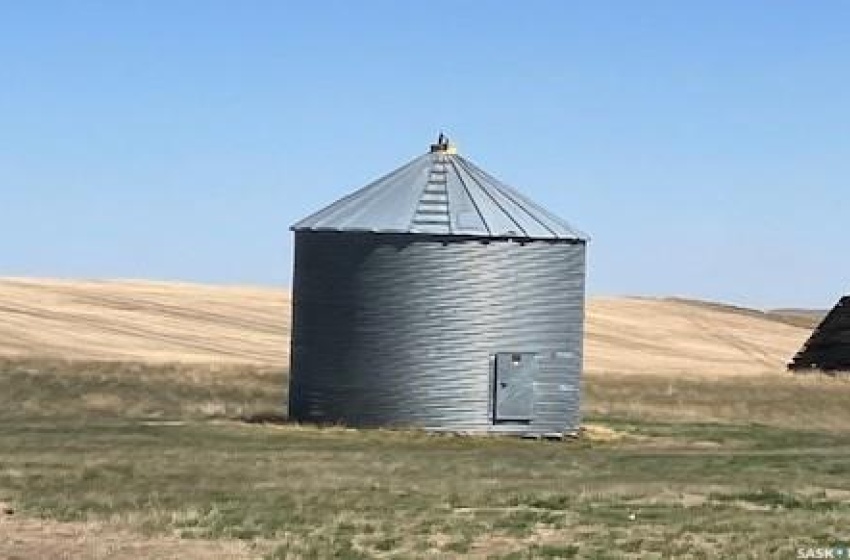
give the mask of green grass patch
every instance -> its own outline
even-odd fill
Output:
[[[134,369],[127,365],[33,364],[6,365],[0,380],[0,462],[0,501],[14,505],[18,516],[78,522],[97,521],[143,534],[262,542],[265,558],[605,558],[642,557],[739,558],[792,557],[798,546],[824,546],[841,538],[850,518],[850,432],[816,419],[803,429],[767,418],[677,419],[676,412],[635,417],[623,402],[604,404],[622,413],[601,413],[601,403],[588,401],[592,421],[625,438],[606,441],[584,440],[553,443],[504,438],[439,437],[413,431],[356,430],[242,422],[244,416],[277,414],[285,398],[283,375],[267,370],[190,371],[176,366]],[[644,380],[629,389],[636,401],[650,400],[658,387]],[[704,393],[724,393],[705,381]],[[850,412],[840,420],[850,427]]]

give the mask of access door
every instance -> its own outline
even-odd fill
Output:
[[[493,419],[495,423],[527,423],[531,421],[534,407],[534,381],[537,375],[538,367],[537,355],[533,353],[497,353],[495,357],[493,397]]]

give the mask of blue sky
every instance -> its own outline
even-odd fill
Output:
[[[591,234],[589,288],[591,294],[683,295],[760,306],[829,306],[849,287],[850,133],[850,3],[822,1],[588,2],[456,2],[106,1],[4,2],[0,13],[0,275],[171,279],[208,282],[287,285],[291,274],[291,223],[423,152],[441,129],[447,131],[469,158]]]

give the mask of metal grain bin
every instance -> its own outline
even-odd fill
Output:
[[[585,280],[585,236],[463,158],[442,137],[430,152],[294,225],[295,255],[289,412],[293,420],[365,427],[392,426],[463,432],[489,432],[531,435],[559,435],[576,431],[579,427]]]

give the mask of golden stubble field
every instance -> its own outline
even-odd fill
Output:
[[[289,314],[290,299],[286,290],[260,287],[233,287],[137,281],[72,281],[0,278],[0,357],[45,357],[72,360],[261,364],[282,367],[288,360]],[[618,297],[590,299],[587,311],[586,368],[589,373],[606,372],[671,375],[696,374],[729,375],[771,372],[783,367],[809,335],[814,319],[760,313],[731,307],[681,300]]]

